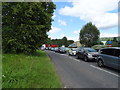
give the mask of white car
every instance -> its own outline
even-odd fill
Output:
[[[45,50],[45,47],[41,46],[40,48],[41,50]]]
[[[74,55],[75,56],[78,48],[71,48],[68,53],[70,54],[68,55]]]

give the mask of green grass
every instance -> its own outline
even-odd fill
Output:
[[[3,54],[3,58],[2,63],[3,69],[2,74],[3,72],[2,87],[5,88],[59,88],[61,87],[60,78],[59,80],[58,76],[55,71],[54,67],[46,53],[43,51],[37,51],[37,53],[33,55],[16,54]]]

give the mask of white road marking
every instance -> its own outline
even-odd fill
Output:
[[[72,58],[72,57],[65,54],[60,54],[60,55],[66,56],[78,62],[79,62],[81,61],[74,58]]]
[[[115,76],[120,77],[120,76],[114,73],[108,71],[100,68],[93,65],[89,65],[92,67],[102,71],[106,72]]]
[[[73,60],[78,61],[76,62],[80,62],[81,61],[73,58]]]
[[[65,56],[69,56],[67,55],[65,54]]]
[[[70,57],[68,57],[78,62],[79,62],[81,61],[74,58]]]
[[[60,55],[64,55],[65,56],[64,54],[60,54]]]
[[[59,55],[68,56],[65,54],[61,54]]]
[[[67,88],[65,85],[64,88]]]

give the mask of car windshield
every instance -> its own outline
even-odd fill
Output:
[[[72,48],[73,51],[76,51],[78,49],[76,48]]]
[[[64,48],[67,50],[69,50],[69,48]]]
[[[85,48],[84,47],[85,51],[90,52],[98,52],[94,49],[90,48]]]
[[[63,50],[65,50],[65,48],[63,47],[60,48]]]

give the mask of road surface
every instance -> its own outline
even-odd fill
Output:
[[[118,71],[110,68],[99,68],[96,63],[97,62],[85,62],[82,60],[74,58],[76,57],[65,55],[67,54],[63,54],[55,53],[56,52],[46,50],[46,54],[47,52],[48,54],[51,59],[52,63],[53,63],[60,78],[64,88],[117,88],[120,86],[118,85],[119,81],[118,79],[120,76],[118,75]]]

